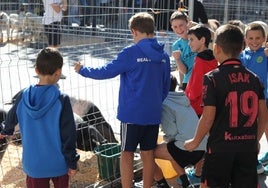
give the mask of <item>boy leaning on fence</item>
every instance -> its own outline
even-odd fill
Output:
[[[195,182],[187,176],[185,168],[196,164],[201,161],[204,155],[206,147],[206,139],[203,139],[202,143],[194,151],[190,152],[184,149],[184,142],[194,136],[198,121],[198,117],[193,109],[190,104],[189,99],[185,95],[183,91],[175,91],[178,84],[176,77],[171,75],[171,83],[170,90],[167,97],[164,101],[162,105],[162,116],[161,121],[162,129],[164,133],[165,142],[158,144],[154,152],[155,158],[160,159],[169,160],[178,175],[178,182],[182,188],[191,188],[201,182]],[[158,182],[159,188],[169,188],[169,187],[160,168],[157,165],[155,169],[154,179]]]
[[[22,159],[23,171],[27,174],[26,181],[27,188],[37,188],[35,187],[49,188],[49,181],[52,180],[55,188],[69,188],[69,176],[73,176],[76,172],[79,156],[76,151],[76,130],[73,113],[70,101],[69,96],[60,92],[56,84],[60,78],[63,64],[63,59],[61,55],[56,49],[48,47],[40,51],[37,57],[35,66],[35,70],[39,78],[38,84],[32,85],[22,91],[9,111],[6,119],[4,123],[5,127],[0,136],[1,139],[13,134],[15,125],[19,124],[20,132],[22,136],[22,140],[23,154]]]
[[[157,142],[159,126],[161,119],[162,103],[168,94],[170,83],[170,62],[168,54],[163,50],[165,45],[159,44],[154,35],[154,20],[151,14],[141,12],[132,16],[129,21],[129,26],[135,44],[124,48],[115,59],[101,67],[96,68],[83,66],[78,62],[75,66],[75,71],[85,77],[96,79],[106,79],[115,77],[120,75],[119,103],[117,117],[121,122],[121,138],[122,148],[120,162],[122,188],[128,188],[132,187],[134,175],[133,170],[134,153],[140,144],[141,156],[143,163],[143,188],[150,188],[153,182],[154,166],[154,157],[153,152]]]

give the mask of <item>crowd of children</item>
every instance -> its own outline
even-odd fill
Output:
[[[239,178],[237,174],[242,172],[239,165],[230,167],[228,171],[223,171],[228,167],[227,163],[217,169],[212,167],[216,163],[211,164],[210,160],[222,159],[216,155],[220,152],[224,153],[222,157],[239,155],[239,150],[232,150],[236,152],[229,152],[234,144],[225,140],[227,135],[243,135],[243,128],[232,132],[226,127],[227,117],[232,118],[236,115],[236,119],[230,122],[230,126],[241,127],[255,127],[255,130],[250,133],[255,135],[253,140],[236,141],[241,151],[244,145],[246,150],[256,158],[260,148],[252,147],[251,152],[248,142],[252,141],[257,144],[264,130],[267,139],[268,137],[268,129],[265,129],[268,123],[267,117],[267,88],[268,58],[267,33],[267,26],[264,22],[258,21],[247,24],[243,24],[240,20],[234,20],[230,21],[215,32],[215,43],[213,49],[213,53],[208,47],[208,42],[210,35],[209,30],[204,26],[200,25],[189,27],[188,19],[181,19],[185,13],[177,12],[173,14],[182,16],[177,17],[179,21],[174,21],[174,16],[170,18],[173,31],[178,35],[179,39],[173,43],[173,56],[176,61],[178,66],[178,70],[184,78],[182,81],[182,88],[189,99],[192,107],[200,118],[198,128],[193,140],[186,141],[185,149],[190,150],[195,149],[204,136],[209,133],[210,136],[208,140],[207,151],[203,167],[202,178],[199,180],[203,187],[236,187],[240,187],[244,183],[242,187],[256,187],[257,183],[257,179],[250,181],[245,174]],[[241,67],[241,65],[254,73],[260,81],[259,88],[256,92],[258,101],[254,106],[253,98],[246,98],[241,92],[246,92],[246,90],[254,90],[251,78],[247,83],[248,88],[243,91],[241,89],[241,81],[237,80],[236,76],[238,69],[235,71],[236,66]],[[252,156],[251,164],[255,164],[254,171],[249,177],[257,177],[252,174],[263,173],[268,174],[268,166],[262,167],[268,164],[268,151],[254,161]],[[213,151],[214,143],[220,144],[222,140],[222,145],[230,149]],[[229,85],[224,82],[228,81],[222,78],[225,76],[232,75],[236,81]],[[194,169],[187,174],[190,181],[193,179],[192,183],[196,183],[196,175],[193,180]],[[224,97],[233,95],[237,93],[236,100],[229,101]],[[232,172],[230,169],[237,167],[238,172],[233,172],[235,175],[229,176]],[[236,104],[239,96],[241,101],[244,98],[245,102]],[[182,180],[180,176],[177,181],[185,187]],[[220,177],[224,177],[221,182],[215,174],[220,174]],[[197,52],[191,60],[189,54]],[[241,107],[233,111],[234,104]],[[226,120],[219,113],[220,109],[225,116]],[[163,121],[161,126],[165,127],[167,123]],[[216,158],[209,155],[215,152]],[[186,52],[188,59],[182,57]],[[256,122],[258,116],[258,128],[256,129]],[[254,167],[246,167],[248,171]],[[218,53],[218,58],[213,57]],[[244,121],[248,118],[251,122]],[[230,161],[235,161],[231,156]],[[241,43],[241,46],[234,46]],[[223,107],[225,102],[226,110]],[[238,28],[232,27],[234,24]],[[251,116],[253,112],[256,116]],[[214,173],[220,171],[224,173]],[[234,41],[228,41],[229,38]],[[226,72],[223,71],[226,66]],[[244,70],[240,70],[244,74]],[[221,75],[219,78],[215,76]],[[262,94],[258,92],[262,90]],[[181,41],[184,41],[184,46]],[[225,136],[225,139],[220,138]],[[217,85],[217,78],[219,83]],[[225,40],[222,36],[226,37]]]
[[[236,54],[231,55],[225,48],[233,48],[231,40],[229,43],[219,36],[232,37],[233,28],[227,26],[221,31],[224,33],[216,32],[215,34],[218,39],[218,45],[216,42],[213,47],[214,53],[210,52],[206,41],[206,35],[202,32],[200,28],[206,28],[203,26],[185,27],[187,34],[184,36],[180,35],[184,32],[180,32],[179,39],[172,45],[176,47],[177,43],[183,39],[186,40],[184,48],[178,52],[173,47],[173,57],[175,58],[178,65],[178,70],[188,77],[186,70],[192,70],[187,85],[183,79],[183,83],[186,95],[189,99],[193,108],[200,118],[199,127],[202,127],[203,121],[207,120],[206,123],[211,123],[211,127],[207,128],[206,133],[210,132],[210,137],[212,141],[214,131],[220,122],[220,121],[216,121],[218,117],[218,113],[216,114],[210,108],[209,114],[203,113],[203,109],[207,109],[206,104],[206,99],[211,91],[207,91],[211,85],[206,86],[202,81],[205,74],[214,69],[220,72],[222,64],[217,68],[218,64],[225,63],[225,60],[230,60],[226,57],[236,59],[245,67],[257,75],[263,87],[263,92],[264,96],[259,96],[260,101],[265,101],[267,106],[267,90],[268,58],[267,38],[267,24],[260,21],[256,21],[247,25],[239,20],[232,20],[227,23],[230,25],[236,25],[241,31],[243,37],[241,48]],[[216,185],[212,178],[210,185],[210,178],[213,176],[207,172],[206,168],[208,168],[209,160],[208,154],[205,155],[205,163],[203,168],[202,181],[199,182],[205,183],[210,186],[229,187],[223,184],[214,176],[216,179]],[[263,173],[268,174],[268,166],[262,167],[268,164],[268,151],[258,158],[257,162],[255,166],[255,170],[258,174]],[[265,132],[266,138],[268,138],[268,129],[264,129],[263,127],[267,126],[267,119],[259,117],[258,130],[260,133]],[[194,57],[194,60],[186,60],[180,57],[181,53],[190,49],[193,52],[198,52],[197,56]],[[242,120],[246,117],[251,118],[247,111],[241,105],[241,109],[237,109],[237,113],[243,113],[242,117],[241,114],[237,117],[239,121],[238,125],[243,125]],[[216,45],[223,50],[220,52],[226,56],[221,62],[219,59],[216,60],[213,55],[217,53]],[[218,95],[214,78],[208,77],[213,84],[212,88],[214,97],[215,95],[219,96],[223,91],[222,89]],[[230,179],[225,179],[224,181],[232,185],[232,187],[237,187],[242,186],[229,180],[235,177],[227,177]],[[267,113],[267,109],[259,105],[259,114],[260,116]],[[194,170],[188,173],[188,178],[193,180],[194,184],[196,181],[196,176],[193,177]],[[208,107],[214,106],[218,111],[221,107],[216,105],[218,103],[210,103],[211,101],[209,101]],[[206,48],[199,52],[197,46],[203,42]],[[215,119],[208,121],[207,119],[203,120],[206,116],[213,117],[213,113]],[[185,145],[185,148],[191,150],[191,141]],[[206,58],[200,59],[200,55],[206,55],[203,53],[207,51]],[[179,33],[176,27],[172,27],[175,33]],[[247,104],[247,109],[253,109],[253,106]],[[195,137],[199,134],[201,128],[198,128]],[[210,139],[207,146],[209,150],[207,153],[212,152],[209,147]],[[242,187],[253,187],[249,183]],[[193,66],[191,68],[185,69],[189,64]],[[218,98],[213,98],[214,102],[217,102]],[[171,25],[174,21],[171,15]],[[254,135],[259,139],[260,139],[260,135]],[[177,182],[182,183],[180,177]],[[217,172],[210,169],[212,173]],[[182,13],[173,13],[177,15]],[[229,92],[233,89],[229,88]],[[232,90],[237,90],[240,92],[237,88]],[[232,34],[228,34],[229,31]],[[225,121],[222,118],[221,121]],[[246,102],[249,103],[248,99]],[[241,50],[242,52],[238,54]]]
[[[245,24],[240,20],[231,20],[225,25],[220,28],[217,32],[207,25],[199,24],[191,22],[185,12],[175,11],[170,18],[170,24],[173,31],[178,37],[178,40],[174,41],[172,48],[172,54],[177,64],[177,69],[180,74],[179,90],[183,91],[189,100],[191,105],[200,119],[198,125],[197,131],[192,140],[186,141],[184,150],[186,149],[191,151],[195,149],[204,136],[209,133],[210,136],[207,147],[207,152],[205,156],[205,163],[204,166],[201,159],[199,165],[196,161],[191,164],[195,166],[189,171],[187,175],[178,166],[183,167],[179,161],[184,159],[184,154],[178,154],[173,156],[174,149],[180,149],[180,146],[175,144],[173,150],[169,149],[170,141],[164,144],[158,145],[155,151],[155,157],[170,160],[179,175],[178,182],[184,188],[192,186],[199,182],[203,187],[242,187],[257,187],[257,181],[256,175],[262,173],[268,174],[268,151],[261,155],[257,156],[260,149],[256,147],[264,131],[268,141],[267,116],[268,96],[267,98],[268,51],[267,36],[268,28],[267,24],[261,21],[257,21]],[[172,103],[168,96],[163,104],[162,127],[164,133],[170,136],[171,131],[176,144],[176,135],[183,134],[184,129],[181,127],[184,121],[179,120],[177,111],[183,106],[177,105],[177,109],[173,106],[179,101],[173,100]],[[249,172],[241,177],[237,174],[241,173],[241,166],[237,165],[232,166],[230,163],[244,151],[248,152],[251,157],[250,161],[245,161],[244,166]],[[229,155],[229,164],[225,163],[217,169],[209,166],[215,166],[209,161],[221,159]],[[236,78],[237,71],[241,74],[247,74],[251,77],[244,87],[242,78]],[[211,158],[211,147],[215,147],[215,143],[224,145],[221,147],[230,149],[215,150],[216,156]],[[164,188],[168,186],[162,178],[164,176],[156,170],[155,181],[161,179]],[[244,136],[247,130],[255,138],[249,139],[238,139]],[[232,75],[230,79],[233,83],[226,84],[223,78]],[[215,33],[215,40],[213,45],[209,47],[209,43],[214,40],[213,36]],[[166,102],[173,107],[167,111]],[[248,91],[255,93],[251,96],[247,96]],[[224,173],[218,173],[218,177],[214,174],[220,170]],[[217,156],[218,152],[223,152],[223,155]],[[231,142],[228,142],[227,136],[230,136]],[[192,123],[194,125],[194,118],[191,117]],[[234,105],[240,107],[234,110]],[[228,124],[228,118],[233,121]],[[228,129],[233,126],[238,129]],[[245,165],[247,163],[251,163],[251,166]],[[220,182],[219,177],[224,177]],[[220,134],[215,130],[221,130]],[[213,57],[216,53],[218,57]],[[217,79],[220,84],[216,84]],[[235,96],[235,100],[230,98]],[[222,115],[218,114],[222,110]],[[253,145],[250,149],[250,143]],[[232,40],[224,39],[225,37]],[[232,149],[236,147],[240,149]],[[206,109],[205,113],[202,111]],[[256,122],[258,118],[258,125]],[[233,171],[229,169],[236,169]]]

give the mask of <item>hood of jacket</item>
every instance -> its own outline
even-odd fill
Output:
[[[147,38],[140,40],[137,44],[138,48],[142,51],[145,56],[148,57],[148,61],[151,61],[157,63],[161,63],[163,62],[158,60],[160,59],[162,60],[167,57],[165,56],[168,54],[164,53],[164,44],[158,42],[156,38]]]
[[[207,61],[215,59],[214,54],[213,56],[213,51],[209,49],[205,50],[197,54],[197,57],[199,57],[205,60],[209,60]]]
[[[179,148],[183,150],[185,150],[184,146],[184,142],[189,139],[193,138],[194,135],[198,124],[198,120],[199,120],[194,110],[191,106],[189,100],[185,95],[183,91],[180,91],[176,92],[169,92],[169,93],[166,99],[164,100],[163,105],[163,110],[164,114],[162,114],[162,127],[165,134],[165,139],[169,140],[167,141],[175,140],[175,145]],[[206,138],[202,140],[202,141],[196,150],[205,150],[206,146]]]
[[[185,95],[183,91],[180,91],[176,92],[169,92],[167,98],[165,100],[166,103],[170,102],[173,103],[178,104],[176,105],[188,107],[190,106],[190,103],[188,99]],[[179,96],[181,97],[178,97]]]
[[[22,97],[22,101],[25,105],[27,114],[34,119],[37,119],[41,117],[54,105],[56,100],[60,97],[60,92],[56,85],[34,85],[32,86],[31,86],[25,90],[24,91]]]

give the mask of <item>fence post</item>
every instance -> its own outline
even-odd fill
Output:
[[[194,1],[193,0],[189,0],[188,3],[188,7],[189,15],[188,15],[191,21],[192,20],[193,20],[194,4]]]
[[[228,10],[229,0],[225,0],[224,11],[224,23],[227,23],[228,21]]]

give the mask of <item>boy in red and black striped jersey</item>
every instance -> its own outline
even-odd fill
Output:
[[[238,27],[228,24],[220,27],[215,34],[215,43],[213,49],[214,56],[218,60],[220,64],[218,68],[206,74],[203,79],[203,113],[200,119],[194,138],[185,142],[185,148],[190,151],[196,148],[207,133],[209,136],[207,146],[207,151],[201,177],[202,182],[201,187],[215,187],[224,188],[228,187],[237,188],[253,188],[258,186],[258,180],[256,168],[257,162],[258,142],[268,121],[267,116],[267,111],[263,89],[264,89],[258,77],[244,67],[238,59],[239,54],[242,50],[244,37],[241,31]]]

